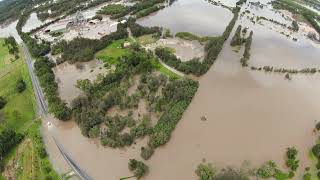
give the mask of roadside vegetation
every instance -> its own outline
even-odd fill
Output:
[[[19,48],[12,36],[6,39],[0,39],[0,73],[0,101],[4,100],[5,104],[0,110],[0,169],[2,173],[1,179],[60,179],[56,173],[52,168],[47,156],[40,134],[40,122],[36,120],[35,109],[35,100],[31,82],[26,65],[20,53]],[[10,50],[13,46],[17,48],[14,51]]]

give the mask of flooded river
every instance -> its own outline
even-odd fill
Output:
[[[37,14],[38,13],[33,12],[35,13],[31,13],[30,16],[26,22],[26,24],[22,27],[22,31],[25,32],[30,32],[31,30],[36,28],[39,27],[45,23],[47,22],[41,21],[39,20]],[[49,19],[48,21],[50,21]]]
[[[313,144],[316,137],[312,131],[315,124],[320,118],[320,75],[295,75],[291,81],[285,80],[283,74],[268,74],[241,67],[240,60],[242,53],[234,52],[230,45],[230,37],[217,60],[208,73],[199,79],[200,86],[192,102],[185,112],[183,117],[172,134],[171,140],[164,146],[158,149],[150,160],[145,162],[150,168],[150,172],[144,179],[161,180],[165,179],[172,180],[178,179],[191,180],[196,179],[194,171],[203,158],[217,167],[223,167],[228,165],[239,166],[246,160],[257,166],[266,161],[272,160],[278,163],[280,167],[284,168],[285,153],[287,147],[295,146],[299,150],[300,170],[310,165],[307,154],[309,149]],[[131,175],[127,167],[128,159],[133,158],[140,159],[140,145],[145,143],[146,139],[127,149],[114,150],[102,147],[97,143],[82,136],[78,127],[72,122],[63,123],[52,120],[56,127],[51,130],[69,154],[78,164],[84,170],[95,179],[117,179]],[[319,48],[313,46],[310,40],[302,39],[295,42],[276,32],[258,24],[254,26],[247,23],[254,32],[250,63],[256,65],[265,65],[286,66],[296,68],[315,66],[320,67]],[[59,157],[52,147],[49,151],[50,157]],[[186,0],[181,0],[181,4],[177,1],[170,8],[186,3]],[[206,117],[207,121],[201,121],[202,116]],[[301,179],[301,175],[297,175],[295,179]],[[178,22],[177,31],[181,28]],[[216,26],[215,30],[220,31]],[[159,14],[167,9],[163,9]]]
[[[17,29],[16,31],[16,26],[18,22],[19,21],[15,21],[9,24],[10,25],[4,26],[5,27],[0,26],[0,37],[6,37],[13,36],[16,40],[18,43],[22,42],[22,40],[18,34]]]
[[[174,33],[181,32],[189,32],[200,35],[206,36],[221,35],[227,25],[233,16],[231,11],[221,7],[213,5],[203,0],[177,0],[170,6],[151,15],[137,20],[138,23],[144,26],[159,26],[163,27],[168,28]]]

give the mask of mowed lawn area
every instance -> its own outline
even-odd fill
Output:
[[[122,39],[120,40],[114,41],[114,42],[105,48],[100,51],[96,54],[96,58],[104,62],[111,64],[116,64],[119,57],[125,56],[126,55],[130,53],[130,50],[125,48],[122,48],[122,44],[125,42],[130,42],[124,39]]]
[[[34,108],[35,104],[35,100],[32,87],[31,80],[29,76],[27,67],[20,53],[20,59],[14,60],[14,56],[9,54],[7,46],[4,46],[4,39],[0,39],[0,96],[4,97],[7,102],[4,108],[0,110],[0,123],[2,128],[5,124],[11,127],[17,131],[22,131],[35,117],[35,112]],[[16,89],[17,82],[22,79],[23,79],[27,86],[26,90],[19,94]]]

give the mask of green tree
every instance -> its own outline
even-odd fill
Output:
[[[26,88],[26,84],[22,79],[18,81],[16,87],[16,89],[18,93],[22,93]]]
[[[213,180],[215,176],[216,171],[214,169],[210,163],[208,164],[201,164],[203,163],[199,164],[195,172],[199,178],[199,180]]]

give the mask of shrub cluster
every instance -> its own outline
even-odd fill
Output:
[[[13,36],[9,36],[11,37],[5,38],[4,43],[4,45],[8,47],[9,53],[15,56],[15,59],[18,59],[19,57],[19,50],[18,45],[16,41]]]
[[[202,164],[202,163],[198,165],[196,170],[195,171],[195,172],[197,175],[199,179],[200,180],[213,180],[216,174],[216,170],[213,168],[211,164]]]
[[[196,58],[186,62],[182,62],[179,58],[176,57],[170,49],[163,47],[157,47],[155,50],[155,54],[164,62],[168,65],[186,74],[191,74],[200,75],[203,73],[204,65]]]
[[[128,167],[130,171],[132,171],[135,177],[137,177],[137,179],[139,179],[144,176],[144,175],[148,173],[149,169],[148,166],[143,163],[143,162],[135,160],[136,159],[130,159],[129,164],[128,162]]]
[[[20,143],[23,138],[23,135],[20,134],[15,132],[14,130],[7,128],[9,129],[5,129],[0,132],[0,169],[1,173],[4,169],[4,166],[3,159],[10,151],[13,147]]]
[[[299,160],[296,160],[298,152],[296,148],[295,147],[291,147],[287,149],[287,154],[286,152],[287,158],[286,164],[290,169],[292,171],[296,171],[298,169],[299,165]]]
[[[148,145],[152,148],[156,148],[168,142],[170,138],[172,132],[181,118],[185,110],[188,106],[197,90],[198,86],[198,82],[188,79],[181,80],[173,80],[173,82],[167,85],[163,90],[164,100],[171,105],[162,115],[153,129]]]
[[[165,6],[161,5],[162,6],[156,5],[153,6],[148,8],[140,11],[136,13],[136,17],[137,19],[148,15],[161,9],[165,8]]]
[[[18,93],[22,93],[26,88],[26,84],[22,79],[18,81],[16,85],[16,89]]]

